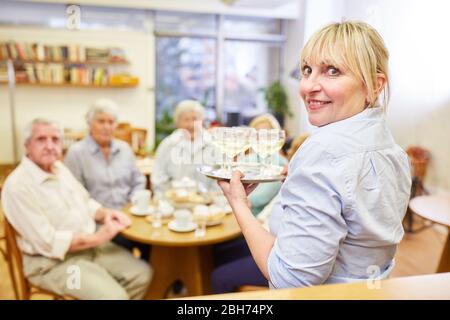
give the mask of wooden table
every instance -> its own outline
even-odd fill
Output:
[[[424,218],[447,227],[449,232],[441,256],[437,271],[438,273],[443,272],[450,272],[450,196],[427,195],[413,198],[409,204],[409,208],[418,215]]]
[[[147,299],[160,299],[165,297],[166,290],[178,279],[183,282],[190,296],[207,294],[211,292],[210,285],[210,278],[213,265],[212,252],[212,245],[230,240],[236,238],[241,235],[241,231],[233,214],[229,214],[224,218],[223,223],[218,225],[207,228],[206,237],[198,238],[194,236],[194,232],[184,233],[174,232],[168,229],[167,224],[163,224],[161,228],[153,229],[151,223],[147,221],[144,217],[135,217],[128,212],[129,207],[124,210],[132,219],[132,225],[121,233],[126,238],[142,243],[152,245],[150,259],[150,263],[154,270],[154,276],[147,295]]]
[[[347,284],[343,284],[323,285],[305,288],[298,288],[274,290],[264,290],[248,292],[213,295],[195,297],[192,299],[225,300],[275,300],[279,299],[290,300],[348,300],[352,299],[363,300],[410,300],[427,299],[446,300],[450,299],[450,273],[441,273],[439,274],[425,275],[390,279],[381,281],[379,288],[370,288],[365,281],[357,283]]]

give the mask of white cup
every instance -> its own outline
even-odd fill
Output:
[[[151,196],[151,192],[148,190],[139,190],[133,195],[132,200],[133,204],[139,212],[144,212],[148,211],[149,207],[149,204]]]
[[[174,213],[175,222],[178,227],[181,228],[186,228],[191,220],[191,213],[189,210],[183,209],[179,209],[181,210],[176,210]]]

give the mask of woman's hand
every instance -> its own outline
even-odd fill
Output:
[[[242,172],[238,171],[233,171],[232,176],[229,182],[224,180],[218,181],[218,183],[232,208],[234,208],[239,205],[244,205],[250,208],[251,204],[247,197],[257,186],[258,184],[254,183],[250,184],[245,184],[245,185],[241,182],[241,178],[244,176]]]

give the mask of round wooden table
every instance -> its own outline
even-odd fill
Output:
[[[154,270],[154,275],[146,297],[149,299],[160,299],[164,298],[167,290],[177,279],[181,280],[184,284],[190,296],[194,296],[207,294],[211,292],[210,285],[210,278],[213,267],[212,245],[230,240],[236,238],[241,235],[241,231],[237,222],[233,214],[229,214],[224,218],[223,223],[215,226],[207,227],[206,235],[203,238],[195,237],[194,232],[182,233],[171,231],[164,222],[161,228],[153,228],[150,222],[144,217],[138,217],[129,213],[129,206],[123,210],[131,217],[132,225],[121,233],[126,238],[142,243],[152,245],[150,259],[150,263]]]
[[[427,195],[413,198],[409,204],[410,209],[415,213],[424,218],[447,227],[449,231],[440,260],[437,271],[438,273],[445,272],[450,272],[450,196],[434,195]]]

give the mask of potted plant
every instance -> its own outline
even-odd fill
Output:
[[[155,146],[154,148],[155,152],[160,143],[164,138],[168,136],[176,129],[172,115],[170,114],[168,110],[164,110],[164,111],[160,119],[156,122],[155,127]]]
[[[264,96],[268,107],[277,119],[282,127],[284,126],[284,120],[286,115],[290,117],[293,115],[289,108],[287,94],[284,88],[279,80],[277,80],[270,84],[267,88],[263,88]]]

